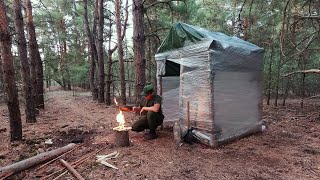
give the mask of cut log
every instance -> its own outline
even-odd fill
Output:
[[[77,178],[79,180],[85,180],[71,165],[62,159],[58,160],[71,172],[73,176]]]
[[[3,167],[0,168],[0,179],[4,176],[8,174],[14,174],[30,168],[37,165],[48,161],[68,151],[72,149],[77,145],[72,143],[66,146],[47,152],[39,154],[35,156],[21,161],[7,166]]]
[[[114,129],[115,135],[115,142],[116,146],[120,147],[124,147],[129,146],[130,142],[129,144],[129,135],[128,130],[118,130]]]

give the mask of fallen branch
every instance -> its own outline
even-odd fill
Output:
[[[76,146],[76,144],[71,143],[66,146],[47,152],[39,154],[35,156],[21,161],[10,165],[5,167],[0,168],[0,178],[9,174],[11,174],[12,175],[22,171],[30,168],[37,165],[50,160],[70,150]]]
[[[9,173],[6,173],[2,175],[0,175],[1,180],[4,179],[5,179],[11,176],[12,175],[14,174],[11,172],[7,172]]]
[[[299,73],[304,73],[304,74],[308,73],[312,74],[310,73],[320,74],[320,69],[310,69],[308,70],[301,70],[292,72],[284,75],[284,77],[287,77],[294,74]]]
[[[66,155],[70,153],[79,147],[81,146],[76,146],[76,147],[68,151],[53,159],[37,168],[35,171],[38,171],[49,164],[50,164],[60,158],[61,158]]]
[[[82,163],[86,160],[93,156],[94,155],[100,152],[106,148],[106,147],[103,148],[95,152],[88,153],[90,154],[70,164],[74,167],[76,167]],[[55,180],[59,178],[68,172],[69,171],[65,171],[64,170],[67,168],[63,168],[55,172],[44,177],[40,178],[40,180],[44,180],[49,178],[53,176],[62,172],[63,171],[64,171],[62,174],[61,174],[55,178],[53,179]]]
[[[306,98],[309,99],[313,99],[320,98],[320,95],[315,95],[317,96],[313,96]]]
[[[84,179],[72,166],[62,159],[58,160],[72,173],[73,176],[74,174],[74,178],[75,177],[79,180],[84,180]]]
[[[320,20],[320,16],[316,16],[315,15],[311,16],[298,16],[298,18],[303,19],[311,19]]]

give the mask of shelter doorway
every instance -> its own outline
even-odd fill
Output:
[[[167,60],[166,62],[165,69],[166,71],[164,76],[162,76],[162,94],[163,102],[162,104],[165,117],[164,121],[167,122],[171,122],[178,121],[179,103],[179,97],[180,77],[180,64],[175,63],[171,61]]]

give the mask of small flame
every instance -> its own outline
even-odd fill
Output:
[[[114,101],[117,106],[118,106],[118,103],[115,97],[114,100]]]
[[[124,127],[125,121],[124,115],[122,111],[120,111],[120,112],[116,117],[117,122],[119,123],[119,127]]]

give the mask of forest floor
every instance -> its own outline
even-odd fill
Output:
[[[96,157],[92,156],[75,168],[85,179],[217,179],[221,180],[228,179],[243,179],[247,180],[256,179],[268,179],[283,180],[292,179],[299,180],[320,179],[320,99],[311,99],[305,102],[305,109],[301,110],[299,101],[294,99],[289,100],[286,107],[279,106],[277,107],[264,105],[263,116],[268,125],[267,131],[261,134],[257,134],[214,149],[197,144],[191,145],[185,144],[178,148],[173,138],[172,128],[168,127],[158,131],[159,138],[149,141],[144,141],[142,133],[129,132],[131,144],[129,147],[114,147],[114,135],[112,128],[117,125],[115,118],[119,111],[115,107],[93,102],[88,92],[77,92],[73,97],[72,92],[58,91],[46,92],[45,109],[40,111],[37,124],[23,124],[23,142],[9,143],[9,121],[7,108],[4,103],[0,104],[0,129],[7,128],[0,133],[0,167],[10,164],[35,155],[40,152],[46,151],[66,145],[71,142],[81,142],[76,149],[64,157],[67,162],[71,163],[96,152],[100,149],[99,155],[119,152],[119,157],[107,161],[120,169],[113,169],[96,162]],[[35,167],[22,172],[6,179],[39,179],[63,168],[58,161],[39,169]],[[125,115],[129,125],[134,120],[135,115],[127,113]],[[46,145],[44,141],[51,138],[54,144]],[[71,175],[67,174],[59,179],[70,179]],[[54,175],[47,179],[54,179]],[[25,110],[21,109],[22,115]]]

